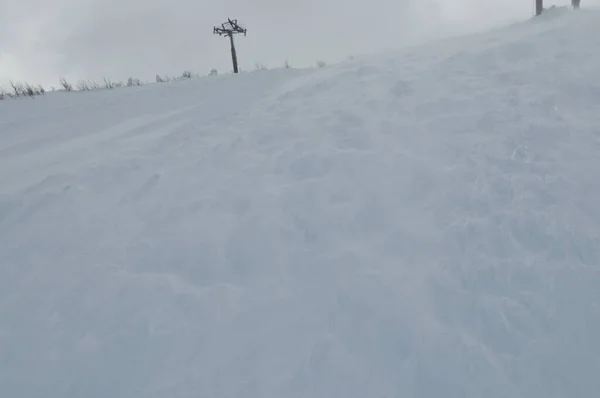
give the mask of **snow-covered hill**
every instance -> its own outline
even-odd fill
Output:
[[[299,398],[462,397],[485,398],[593,397],[600,385],[600,12],[561,10],[546,13],[543,17],[484,34],[439,42],[377,57],[314,70],[276,70],[93,93],[52,93],[34,100],[0,101],[0,396],[14,398]]]

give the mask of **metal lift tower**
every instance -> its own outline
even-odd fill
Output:
[[[234,73],[238,74],[238,68],[237,57],[234,43],[233,34],[241,34],[243,33],[246,37],[247,30],[239,26],[237,20],[233,20],[228,18],[228,21],[224,23],[219,27],[214,27],[213,34],[217,34],[221,36],[225,36],[229,37],[231,46],[231,50]]]

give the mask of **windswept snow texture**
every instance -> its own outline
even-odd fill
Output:
[[[264,71],[93,93],[53,93],[41,98],[0,102],[0,396],[10,398],[359,398],[402,397],[542,398],[596,396],[600,388],[600,15],[599,11],[559,9],[538,18],[481,35],[434,43],[369,60],[357,60],[321,69]]]

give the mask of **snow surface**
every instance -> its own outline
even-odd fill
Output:
[[[52,93],[34,100],[0,101],[0,397],[15,398],[216,398],[545,397],[593,397],[600,388],[600,11],[558,9],[532,20],[479,35],[449,40],[320,69],[265,71],[93,93]]]

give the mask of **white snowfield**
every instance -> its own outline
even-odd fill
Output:
[[[0,398],[521,398],[596,397],[600,388],[600,11],[564,9],[491,32],[428,44],[385,55],[312,70],[281,69],[92,93],[48,93],[44,98],[0,101]]]

